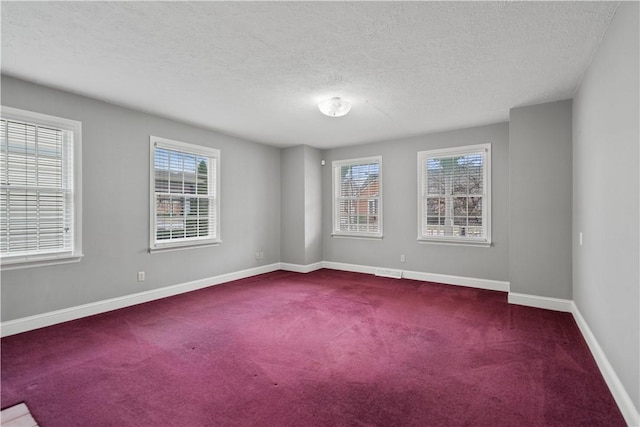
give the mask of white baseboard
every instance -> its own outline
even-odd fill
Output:
[[[630,427],[635,427],[640,426],[640,414],[609,361],[576,305],[572,301],[572,313],[581,332],[590,349],[593,356],[616,402],[622,413],[625,420]]]
[[[262,266],[183,283],[124,296],[86,304],[3,322],[0,324],[1,336],[4,337],[93,315],[159,299],[192,291],[215,285],[270,272],[280,270],[280,262],[268,265]]]
[[[375,274],[377,276],[390,278],[401,279],[403,276],[403,272],[402,270],[394,269],[383,268],[380,268],[376,269]]]
[[[378,267],[365,266],[345,263],[334,262],[328,261],[323,261],[323,267],[329,269],[352,272],[362,273],[375,275],[375,273]]]
[[[302,273],[307,273],[323,268],[323,262],[322,261],[314,263],[305,265],[287,263],[280,263],[280,269],[287,271]]]
[[[4,337],[101,313],[192,291],[219,284],[281,269],[301,273],[308,273],[322,268],[370,274],[374,275],[379,268],[375,267],[323,261],[311,264],[303,265],[284,263],[277,263],[220,275],[114,298],[7,321],[0,323],[0,336]],[[402,271],[402,276],[410,279],[467,286],[485,289],[508,291],[508,282],[502,282],[487,280],[427,273]]]
[[[631,427],[636,427],[640,426],[640,415],[632,400],[614,370],[585,320],[579,311],[573,300],[561,299],[509,292],[508,303],[571,313],[572,313],[582,335],[587,343],[590,350],[611,392],[627,423]]]
[[[545,309],[564,312],[572,312],[573,301],[571,300],[548,297],[533,295],[509,292],[508,299],[508,304],[513,304]]]
[[[428,273],[412,271],[403,271],[403,278],[415,280],[439,283],[476,288],[488,290],[492,290],[505,292],[509,292],[509,282],[503,281],[457,276],[432,273]]]
[[[220,275],[129,295],[68,308],[0,323],[0,336],[4,337],[101,313],[192,291],[231,281],[280,270],[307,273],[323,268],[376,275],[378,267],[324,261],[306,265],[283,263],[277,263]],[[572,300],[554,298],[509,292],[509,282],[411,271],[402,271],[402,278],[508,292],[508,303],[572,313],[581,332],[586,341],[613,396],[629,426],[640,426],[640,415],[638,411],[580,312]]]
[[[432,282],[469,287],[507,292],[509,291],[509,282],[485,279],[474,278],[441,274],[401,270],[401,277],[407,279]],[[324,268],[337,270],[371,274],[376,275],[381,268],[377,267],[324,261],[323,264]]]

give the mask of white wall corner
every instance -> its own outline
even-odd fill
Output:
[[[513,304],[558,311],[571,313],[573,304],[572,300],[525,294],[509,292],[508,299],[508,304]]]
[[[0,323],[0,336],[4,337],[94,315],[147,302],[196,290],[228,282],[275,271],[280,269],[280,262],[267,265],[229,273],[142,292],[53,311],[32,316],[25,317]]]
[[[307,273],[315,271],[323,268],[323,262],[317,262],[310,264],[304,265],[288,263],[280,263],[280,269],[287,271],[302,273]]]
[[[609,361],[588,325],[578,309],[574,302],[572,302],[572,313],[577,324],[609,388],[627,424],[631,427],[635,427],[640,426],[640,414]]]

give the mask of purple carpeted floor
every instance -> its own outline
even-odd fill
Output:
[[[279,271],[2,339],[2,408],[25,401],[40,426],[223,426],[242,425],[271,426],[401,426],[622,426],[626,425],[571,315],[507,304],[505,293],[320,269],[307,275]]]

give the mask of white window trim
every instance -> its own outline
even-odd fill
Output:
[[[370,239],[383,239],[383,173],[382,156],[372,156],[361,158],[340,160],[332,162],[332,231],[331,235],[334,237],[361,238]],[[336,204],[338,188],[337,170],[341,167],[347,165],[362,164],[376,162],[379,164],[379,203],[378,210],[379,232],[375,233],[363,232],[351,232],[339,231],[338,223],[337,206]]]
[[[220,150],[216,149],[155,136],[150,136],[150,185],[149,189],[150,199],[150,218],[149,251],[150,253],[219,245],[222,241],[220,237],[221,233],[220,204],[220,169],[221,165],[220,154]],[[203,238],[184,241],[170,241],[159,243],[155,242],[157,216],[156,215],[155,184],[155,147],[159,147],[211,157],[217,160],[215,175],[215,179],[216,209],[215,213],[216,223],[216,238]]]
[[[78,121],[10,107],[0,106],[0,116],[6,119],[32,123],[39,125],[52,127],[69,131],[73,133],[73,237],[73,251],[46,253],[48,254],[6,256],[2,257],[0,261],[3,270],[7,270],[60,264],[80,261],[83,256],[82,249],[82,123]]]
[[[417,188],[418,192],[417,197],[417,225],[418,235],[417,239],[419,243],[438,244],[445,244],[467,246],[473,246],[488,247],[492,246],[491,229],[491,145],[492,144],[488,143],[473,145],[421,151],[417,153],[417,177],[418,183]],[[483,181],[485,192],[483,199],[483,225],[485,229],[485,238],[461,237],[444,237],[426,236],[422,234],[423,224],[423,201],[424,187],[423,164],[424,159],[429,157],[452,156],[465,154],[480,151],[485,151],[485,163]]]

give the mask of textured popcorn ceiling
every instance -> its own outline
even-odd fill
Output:
[[[571,98],[617,7],[616,2],[167,2],[2,2],[2,73],[277,146],[307,144],[321,149],[508,120],[510,107]],[[317,102],[338,95],[352,102],[352,111],[343,118],[327,118],[318,111]]]

